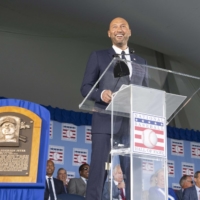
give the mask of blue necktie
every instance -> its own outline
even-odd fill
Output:
[[[122,59],[126,60],[125,53],[123,50],[121,53],[122,57]]]

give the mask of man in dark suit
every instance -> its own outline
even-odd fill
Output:
[[[50,160],[47,161],[46,172],[46,187],[45,191],[44,200],[53,200],[57,199],[57,195],[60,194],[66,193],[65,192],[63,182],[57,179],[52,177],[53,174],[55,169],[54,162]]]
[[[68,183],[67,178],[67,171],[63,168],[59,168],[57,172],[57,179],[61,180],[63,183],[66,194],[67,192],[67,187]]]
[[[125,188],[125,183],[123,178],[123,174],[120,166],[119,164],[115,166],[113,170],[113,179],[112,190],[112,194],[113,200],[124,200],[126,199]],[[103,193],[102,200],[110,200],[110,185],[111,185],[109,181],[107,182],[105,182],[104,187]]]
[[[113,45],[112,48],[106,50],[96,51],[92,53],[88,61],[86,69],[81,88],[81,92],[84,98],[88,94],[99,78],[112,60],[114,54],[130,54],[125,56],[126,59],[142,64],[146,64],[145,60],[135,54],[131,54],[127,45],[129,37],[131,36],[131,31],[128,23],[125,19],[118,17],[111,21],[108,32],[108,36],[111,40]],[[101,200],[104,183],[106,179],[105,162],[107,162],[111,146],[110,142],[111,134],[111,115],[95,112],[94,111],[92,122],[92,153],[91,158],[89,179],[87,187],[86,196],[86,200]],[[119,78],[114,78],[113,71],[113,66],[111,66],[104,77],[100,81],[91,93],[89,97],[90,100],[95,101],[95,107],[102,109],[105,109],[107,105],[111,102],[112,97],[112,93],[118,90],[122,84],[129,84],[131,83],[146,86],[148,85],[147,76],[147,70],[139,65],[134,67],[129,66],[130,75]],[[115,125],[115,129],[114,132],[120,137],[120,133],[125,132],[125,129],[129,129],[129,119],[127,119],[120,117]],[[130,182],[130,160],[127,162],[123,161],[128,159],[122,159],[121,166],[123,171],[126,175],[126,181]],[[127,195],[127,200],[129,200],[129,191],[126,191]]]
[[[195,185],[184,190],[183,197],[182,199],[185,200],[199,200],[200,198],[200,171],[197,171],[196,173],[195,171],[194,178]]]
[[[181,189],[176,191],[176,194],[178,198],[178,200],[182,200],[183,196],[183,193],[185,189],[193,186],[193,184],[192,177],[188,175],[183,175],[180,180],[179,183],[181,187]]]
[[[87,164],[82,164],[79,168],[79,170],[80,178],[74,178],[69,181],[68,188],[68,193],[71,194],[76,194],[84,197],[86,196],[86,192],[87,182],[89,174],[89,165]]]

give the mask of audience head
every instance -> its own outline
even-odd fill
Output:
[[[120,165],[116,165],[113,170],[113,177],[115,181],[119,183],[123,182],[123,173],[121,169]]]
[[[196,171],[194,175],[194,180],[197,187],[200,187],[200,171]]]
[[[184,189],[191,187],[193,184],[192,177],[188,175],[183,175],[180,180],[179,182],[180,186]]]
[[[67,183],[67,173],[65,169],[63,168],[59,168],[57,172],[57,179],[61,180],[62,182],[63,180],[63,184],[66,185]]]
[[[156,186],[156,175],[154,173],[152,176],[151,174],[150,181],[150,186],[152,187]]]
[[[160,188],[164,188],[165,186],[165,180],[164,169],[162,168],[158,170],[155,174],[156,180],[155,178],[156,184],[156,186]]]
[[[51,160],[47,160],[46,170],[46,174],[49,178],[50,177],[53,175],[55,169],[54,162]]]
[[[88,164],[86,163],[82,164],[79,168],[79,172],[80,176],[86,179],[88,179],[89,173],[89,168],[90,168]]]

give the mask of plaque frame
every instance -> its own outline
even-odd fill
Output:
[[[38,164],[39,160],[40,142],[41,136],[42,120],[40,117],[33,112],[27,109],[21,107],[13,106],[2,106],[4,107],[0,107],[0,113],[4,112],[8,112],[17,113],[24,115],[30,118],[34,121],[33,126],[31,149],[30,161],[29,174],[26,176],[0,176],[0,182],[3,183],[35,183],[37,182]]]

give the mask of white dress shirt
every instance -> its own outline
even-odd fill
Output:
[[[81,176],[82,179],[85,183],[87,186],[87,179],[85,179],[85,178]]]
[[[125,55],[126,60],[131,61],[130,52],[129,51],[129,47],[126,48],[128,49],[122,50],[114,45],[112,47],[116,53],[116,54],[120,54],[120,56],[123,50],[125,53],[125,54],[129,54],[130,55]],[[132,67],[131,62],[127,62],[127,63],[129,70],[130,74],[129,75],[129,79],[131,77],[132,73]],[[121,56],[120,57],[121,59]]]
[[[49,178],[52,178],[50,179],[52,186],[55,200],[57,200],[55,189],[53,178],[54,177],[48,177],[46,174],[46,179],[48,187],[49,189]],[[47,199],[50,200],[50,197]]]

